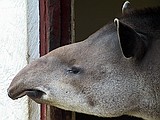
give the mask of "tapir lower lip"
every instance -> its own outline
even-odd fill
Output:
[[[38,99],[42,97],[42,95],[47,94],[45,92],[37,89],[28,89],[26,90],[25,90],[20,93],[12,94],[13,93],[8,93],[8,96],[12,99],[14,100],[22,97],[26,95],[31,98],[34,99]]]

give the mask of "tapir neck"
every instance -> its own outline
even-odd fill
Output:
[[[160,101],[159,103],[160,97],[160,84],[159,79],[160,77],[158,73],[159,69],[158,67],[158,70],[156,64],[153,64],[160,58],[154,58],[154,55],[152,58],[147,55],[149,55],[152,53],[149,53],[144,56],[150,59],[144,59],[141,63],[141,65],[136,65],[138,66],[134,69],[139,72],[136,74],[140,73],[138,78],[140,82],[140,94],[141,96],[138,113],[137,112],[137,117],[142,117],[146,119],[147,120],[160,120],[160,111],[159,113],[160,107]],[[146,65],[147,63],[147,67]],[[159,64],[158,66],[160,66]],[[140,113],[142,114],[139,114]]]

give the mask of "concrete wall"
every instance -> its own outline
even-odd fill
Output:
[[[12,79],[18,72],[21,69],[27,64],[31,61],[39,57],[39,7],[38,9],[39,4],[38,0],[0,0],[0,119],[3,120],[39,120],[39,106],[27,98],[27,97],[20,99],[14,101],[9,98],[7,94],[7,89]]]

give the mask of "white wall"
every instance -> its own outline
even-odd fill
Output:
[[[38,4],[38,0],[0,0],[0,119],[3,120],[39,120],[39,109],[38,105],[32,102],[27,97],[20,99],[14,101],[9,98],[7,94],[7,89],[10,83],[13,78],[18,72],[21,69],[30,61],[31,61],[39,57],[39,19],[38,14],[39,16],[38,9],[39,11]]]
[[[27,25],[28,41],[28,61],[31,62],[37,58],[39,57],[39,0],[27,0]],[[29,99],[28,104],[29,104],[28,108],[29,106],[29,120],[40,120],[40,105]]]

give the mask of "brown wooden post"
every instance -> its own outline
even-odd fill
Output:
[[[40,56],[42,56],[48,53],[49,51],[49,35],[48,37],[49,29],[49,20],[48,11],[48,7],[47,0],[40,0],[40,4],[39,2],[40,8]]]
[[[49,38],[48,34],[49,30],[49,23],[48,19],[49,21],[48,10],[48,5],[46,0],[41,0],[39,1],[40,11],[40,56],[42,56],[48,53],[49,49]],[[47,113],[46,108],[47,108],[45,104],[41,104],[41,115],[40,119],[43,120],[47,120],[47,115],[46,117]]]
[[[50,49],[48,50],[52,50],[58,47],[71,43],[71,0],[49,0],[49,7],[50,25]],[[71,112],[68,112],[54,107],[50,107],[50,119],[53,120],[71,120]]]
[[[71,43],[71,0],[40,0],[40,54],[41,56],[58,47]],[[72,113],[53,107],[46,107],[46,105],[41,105],[41,120],[71,120]],[[48,117],[49,115],[49,119]]]

